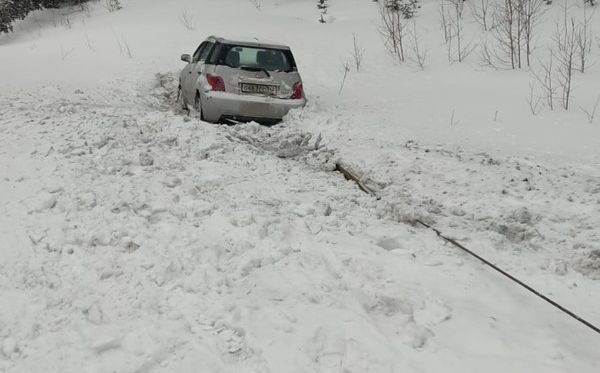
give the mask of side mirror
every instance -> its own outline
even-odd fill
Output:
[[[181,60],[185,62],[190,63],[191,61],[191,56],[188,54],[182,54],[181,56]]]

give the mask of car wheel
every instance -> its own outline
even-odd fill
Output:
[[[195,97],[194,104],[194,108],[196,111],[198,115],[201,120],[204,120],[204,117],[202,109],[200,93],[197,90]]]
[[[185,111],[189,111],[189,110],[186,103],[185,102],[185,98],[184,100],[182,89],[180,85],[178,88],[177,100],[176,100],[178,108]]]

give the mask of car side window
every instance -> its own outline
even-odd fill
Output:
[[[208,43],[207,42],[203,42],[197,49],[194,53],[192,60],[192,63],[195,63],[199,61],[202,53],[206,47]]]
[[[206,61],[207,57],[209,57],[210,53],[211,53],[214,46],[214,44],[210,42],[206,42],[206,44],[205,46],[200,53],[199,61],[202,62]]]

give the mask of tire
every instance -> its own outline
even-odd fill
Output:
[[[200,92],[197,91],[195,96],[194,103],[194,108],[196,111],[199,118],[203,121],[204,121],[204,117],[202,109],[201,101]]]

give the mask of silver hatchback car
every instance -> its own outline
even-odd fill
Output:
[[[191,106],[200,114],[202,120],[213,122],[230,123],[253,121],[268,125],[278,123],[291,109],[303,107],[306,103],[303,86],[292,52],[288,46],[262,42],[256,39],[252,41],[232,40],[214,36],[210,36],[200,45],[192,56],[185,54],[180,59],[188,63],[180,74],[178,100],[186,110]]]

